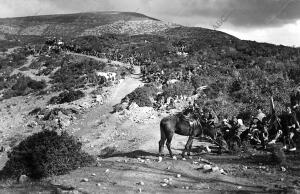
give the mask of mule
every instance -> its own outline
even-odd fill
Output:
[[[193,122],[190,123],[189,120],[185,119],[183,114],[179,113],[180,114],[173,115],[166,117],[161,120],[160,125],[161,138],[159,142],[159,155],[162,156],[165,142],[168,150],[171,157],[174,157],[171,149],[171,145],[172,139],[175,133],[176,134],[185,136],[189,136],[188,140],[182,153],[182,157],[185,157],[185,153],[187,152],[187,155],[190,156],[193,140],[195,138],[207,137],[209,139],[219,146],[219,152],[223,148],[222,144],[226,142],[221,138],[222,136],[220,130],[216,128],[212,128],[207,126],[203,122],[199,120],[201,119],[193,118]]]

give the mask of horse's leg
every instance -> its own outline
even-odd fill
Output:
[[[191,152],[189,151],[189,147],[190,147],[193,140],[193,137],[191,136],[189,136],[188,140],[182,153],[182,154],[183,159],[185,157],[185,153],[186,151]]]
[[[164,148],[165,140],[166,142],[166,138],[165,131],[164,133],[162,126],[160,130],[161,130],[161,138],[159,142],[159,156],[162,156]]]
[[[171,134],[167,137],[166,147],[167,146],[169,153],[171,158],[173,158],[173,154],[171,148],[171,142],[173,137],[173,133]]]
[[[189,157],[190,155],[190,154],[192,147],[193,141],[193,137],[190,143],[189,148],[187,154]]]
[[[161,140],[159,142],[159,156],[162,156],[163,154],[164,146],[166,139],[161,138]]]

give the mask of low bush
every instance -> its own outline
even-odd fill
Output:
[[[26,95],[32,92],[43,90],[47,85],[45,81],[44,80],[40,81],[38,81],[34,80],[29,77],[24,76],[20,76],[17,80],[15,84],[11,87],[11,90],[9,90],[4,94],[4,98],[8,98],[13,97]]]
[[[15,147],[12,150],[8,155],[9,159],[1,172],[1,178],[16,178],[24,174],[32,178],[37,179],[54,175],[60,175],[65,174],[72,170],[85,166],[92,164],[94,162],[94,158],[81,150],[82,144],[72,136],[68,135],[65,131],[60,136],[54,131],[49,131],[45,130],[28,137]]]
[[[85,96],[85,95],[82,91],[78,90],[74,91],[76,90],[72,90],[68,91],[65,91],[59,94],[59,96],[55,96],[50,99],[49,104],[59,104],[68,103],[79,99]]]
[[[163,96],[164,96],[166,100],[166,98],[171,97],[175,98],[177,96],[183,95],[190,96],[192,95],[194,91],[194,86],[193,88],[192,84],[184,82],[176,82],[176,83],[169,85],[168,86],[163,88]]]
[[[152,107],[153,104],[152,103],[150,99],[150,97],[155,97],[158,91],[155,86],[149,84],[142,87],[140,87],[136,89],[131,93],[127,95],[123,100],[122,98],[122,103],[128,97],[130,102],[135,102],[138,106],[142,107],[149,106],[147,107]]]

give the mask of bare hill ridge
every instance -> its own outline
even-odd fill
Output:
[[[70,14],[50,15],[30,16],[26,17],[8,18],[0,19],[0,33],[14,35],[27,35],[50,36],[61,36],[65,37],[72,36],[70,37],[86,35],[100,35],[104,33],[131,34],[129,35],[152,33],[165,30],[173,27],[177,27],[179,25],[164,22],[147,16],[142,14],[131,12],[114,12],[98,12],[78,13]]]

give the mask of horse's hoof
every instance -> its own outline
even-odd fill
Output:
[[[175,156],[172,157],[173,160],[177,160],[177,157]]]
[[[162,161],[162,157],[160,155],[158,158],[158,162],[161,162]]]

